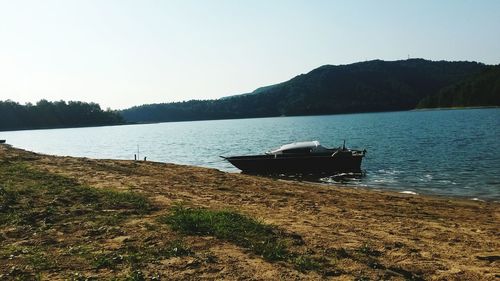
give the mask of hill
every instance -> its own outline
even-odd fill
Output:
[[[466,80],[450,86],[446,87],[438,92],[437,94],[426,97],[417,105],[417,108],[457,107],[491,106],[500,106],[500,65],[495,66],[489,66],[480,73]]]
[[[143,105],[120,111],[126,121],[133,122],[153,122],[260,117],[327,114],[381,111],[405,110],[414,109],[423,98],[437,94],[441,89],[464,80],[480,72],[487,67],[483,64],[472,62],[461,62],[431,61],[420,59],[411,59],[398,61],[386,61],[376,60],[345,65],[325,65],[285,82],[274,85],[259,88],[251,93],[227,97],[216,100],[194,100],[183,102]]]

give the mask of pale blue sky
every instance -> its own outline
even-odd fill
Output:
[[[317,1],[267,0],[263,1],[181,0],[177,1],[117,0],[45,1],[0,0],[0,100],[9,99],[20,102],[33,102],[43,98],[50,100],[77,100],[98,102],[103,107],[119,109],[141,104],[199,99],[210,99],[249,92],[258,87],[281,82],[325,64],[344,64],[373,59],[394,60],[405,59],[409,56],[437,60],[464,60],[495,64],[500,64],[500,0],[429,0]]]

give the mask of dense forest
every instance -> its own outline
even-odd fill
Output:
[[[325,65],[282,83],[260,88],[251,93],[227,97],[216,100],[195,100],[183,102],[143,105],[120,111],[127,122],[151,122],[239,118],[346,113],[405,110],[414,109],[425,98],[437,95],[441,90],[470,78],[487,69],[486,65],[474,62],[461,62],[431,61],[420,59],[410,59],[398,61],[386,61],[376,60],[344,65]]]
[[[500,106],[500,65],[495,66],[489,66],[482,71],[482,72],[456,84],[446,87],[438,92],[436,95],[429,96],[420,101],[416,108],[456,107],[492,106]]]
[[[109,110],[103,111],[98,104],[75,101],[66,102],[62,101],[50,102],[46,100],[41,100],[34,105],[29,103],[24,105],[8,100],[6,101],[0,101],[0,111],[1,115],[0,122],[0,130],[30,129],[41,128],[71,127],[92,126],[120,124],[124,123],[123,118],[116,112]]]

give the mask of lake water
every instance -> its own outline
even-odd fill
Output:
[[[308,140],[319,140],[324,146],[335,147],[340,146],[345,138],[348,147],[364,149],[368,152],[361,166],[366,175],[361,178],[342,181],[347,185],[415,192],[421,194],[439,194],[500,201],[500,109],[457,110],[415,111],[337,115],[204,121],[82,128],[0,132],[0,139],[7,139],[8,144],[40,153],[98,158],[133,159],[139,148],[139,158],[146,156],[148,160],[210,167],[231,172],[239,171],[221,159],[218,155],[258,154],[285,143]],[[331,178],[323,178],[324,182],[337,183]]]

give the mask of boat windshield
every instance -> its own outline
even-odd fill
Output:
[[[311,152],[311,148],[298,148],[294,149],[282,150],[282,153],[285,154],[294,154],[301,153],[301,154],[305,153],[309,153]]]

